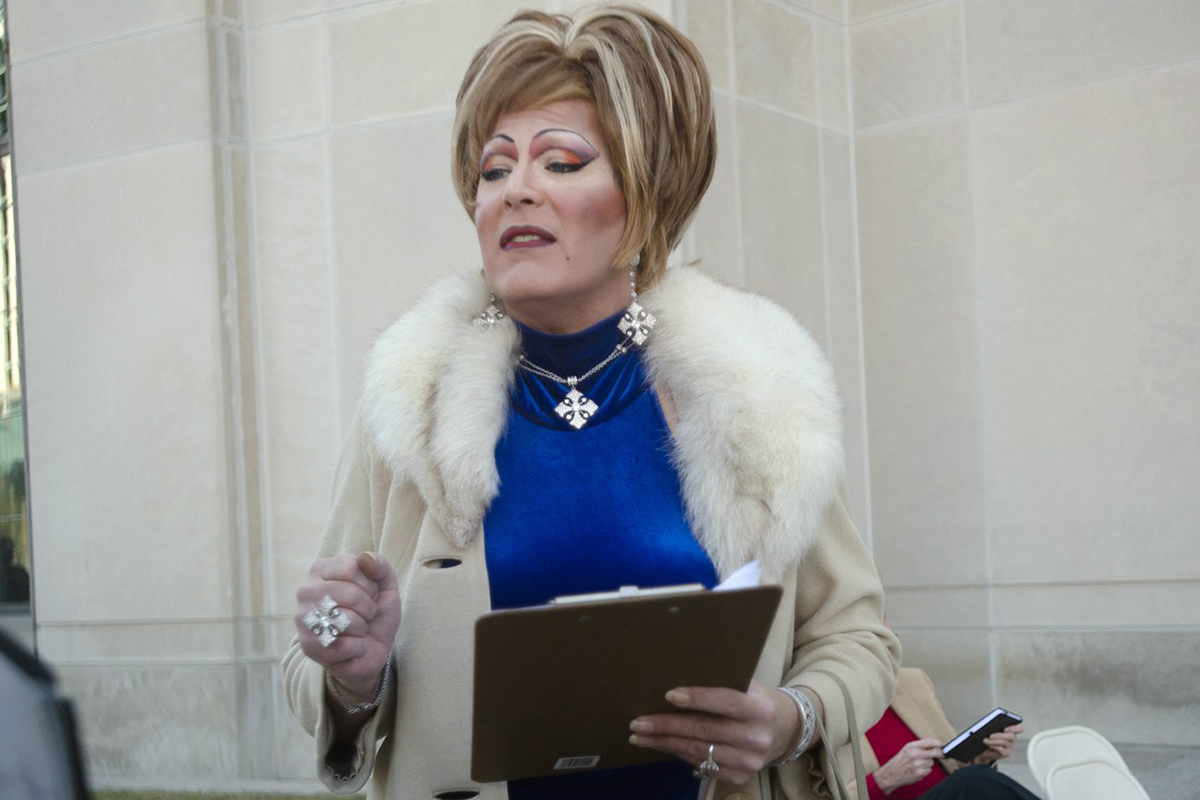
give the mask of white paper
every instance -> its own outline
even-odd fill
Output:
[[[721,591],[756,587],[760,585],[761,575],[761,565],[757,559],[749,562],[734,572],[722,582],[713,589],[713,591]]]

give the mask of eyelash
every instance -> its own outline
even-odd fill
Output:
[[[554,161],[546,165],[546,170],[556,174],[568,174],[576,172],[582,169],[590,163],[590,161],[583,161],[576,163],[571,163],[563,161]],[[481,171],[480,175],[483,180],[489,182],[497,180],[508,174],[509,170],[504,167],[494,167],[494,168]]]

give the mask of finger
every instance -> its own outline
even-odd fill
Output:
[[[371,640],[361,636],[340,636],[327,647],[323,646],[314,634],[306,634],[302,633],[299,638],[299,644],[302,651],[308,658],[326,668],[348,662],[365,654],[371,645]]]
[[[935,740],[924,739],[926,740],[915,740],[905,745],[902,751],[907,753],[910,757],[917,758],[929,758],[940,757],[942,753],[941,745]]]
[[[943,757],[942,751],[940,749],[930,750],[922,749],[911,752],[909,756],[914,763],[931,763],[936,759]]]
[[[702,743],[704,748],[709,743],[719,743],[766,755],[771,745],[770,732],[766,726],[756,725],[707,714],[690,713],[686,714],[668,714],[648,715],[636,718],[630,725],[631,731],[637,735],[651,735]]]
[[[378,584],[364,573],[359,567],[357,556],[340,555],[334,557],[318,560],[314,565],[312,571],[312,577],[327,581],[342,581],[355,583],[372,598],[376,597],[379,591]]]
[[[742,721],[763,721],[770,720],[774,712],[774,707],[770,700],[763,696],[721,687],[681,687],[669,691],[666,696],[667,700],[678,707]]]
[[[316,607],[324,597],[329,596],[339,608],[353,610],[365,620],[369,621],[375,618],[378,610],[376,601],[356,584],[342,581],[329,581],[311,580],[302,585],[297,591],[298,607],[303,614]]]
[[[344,668],[353,661],[363,658],[369,651],[372,642],[368,638],[360,636],[339,637],[329,648],[322,648],[322,665],[329,669]],[[317,646],[321,648],[318,641]]]
[[[397,577],[390,564],[382,554],[371,552],[364,552],[357,556],[356,563],[364,575],[376,583],[380,591],[395,587],[397,583]]]
[[[749,753],[729,745],[717,743],[712,748],[712,759],[719,767],[719,777],[722,782],[744,784],[765,766],[765,761],[761,755]],[[698,768],[705,761],[709,758],[709,743],[685,738],[670,736],[647,736],[636,734],[629,739],[634,746],[656,749],[676,756]]]
[[[365,637],[368,633],[368,624],[355,610],[348,609],[338,609],[344,615],[347,625],[336,632],[334,641],[330,643],[329,647],[335,646],[337,642],[344,638]],[[309,626],[308,613],[301,608],[296,611],[295,620],[302,644],[307,638],[320,645],[318,638],[320,628],[316,632]]]

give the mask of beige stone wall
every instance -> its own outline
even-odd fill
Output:
[[[40,1],[7,3],[12,62],[13,120],[26,355],[38,366],[27,370],[29,454],[34,535],[34,598],[38,648],[78,701],[94,779],[186,783],[278,777],[278,678],[265,588],[270,585],[261,487],[258,334],[249,183],[250,139],[245,117],[244,20],[237,2],[130,2],[91,4]]]
[[[1197,451],[1197,222],[1196,121],[1200,35],[1185,2],[1097,2],[1088,13],[1034,0],[922,2],[891,0],[655,0],[700,45],[715,78],[720,144],[717,178],[682,249],[715,276],[773,296],[797,315],[831,356],[844,394],[851,507],[889,587],[889,612],[910,653],[940,681],[953,717],[964,721],[994,699],[1028,713],[1035,728],[1082,720],[1122,741],[1198,743],[1184,719],[1198,703],[1189,667],[1198,654]],[[575,8],[575,0],[124,0],[110,4],[9,0],[38,646],[79,701],[95,783],[210,787],[312,785],[312,750],[283,703],[277,661],[291,635],[293,592],[316,549],[342,433],[356,404],[361,360],[368,343],[440,273],[478,262],[473,232],[448,183],[448,137],[457,82],[472,50],[517,7]],[[1136,679],[1143,658],[1157,669],[1151,682]]]
[[[1194,665],[1200,654],[1200,431],[1195,424],[1200,372],[1200,140],[1200,16],[1188,0],[1100,0],[1082,4],[1037,0],[849,1],[874,553],[887,587],[890,617],[905,642],[907,661],[927,667],[941,688],[952,719],[964,723],[996,701],[1026,714],[1031,730],[1084,723],[1121,742],[1200,744],[1192,719],[1200,708]]]

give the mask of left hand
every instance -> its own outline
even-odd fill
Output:
[[[710,744],[714,745],[713,758],[720,767],[718,776],[721,781],[741,785],[769,763],[788,754],[795,744],[799,731],[799,713],[793,701],[782,692],[753,680],[747,693],[725,688],[699,687],[681,687],[668,692],[667,700],[687,713],[668,713],[640,716],[631,723],[631,743],[673,754],[697,767],[708,758]]]
[[[1024,731],[1023,723],[1007,727],[1004,731],[995,733],[988,737],[983,742],[987,749],[974,760],[978,764],[988,765],[1003,758],[1010,757],[1013,753],[1016,740],[1019,734]]]

